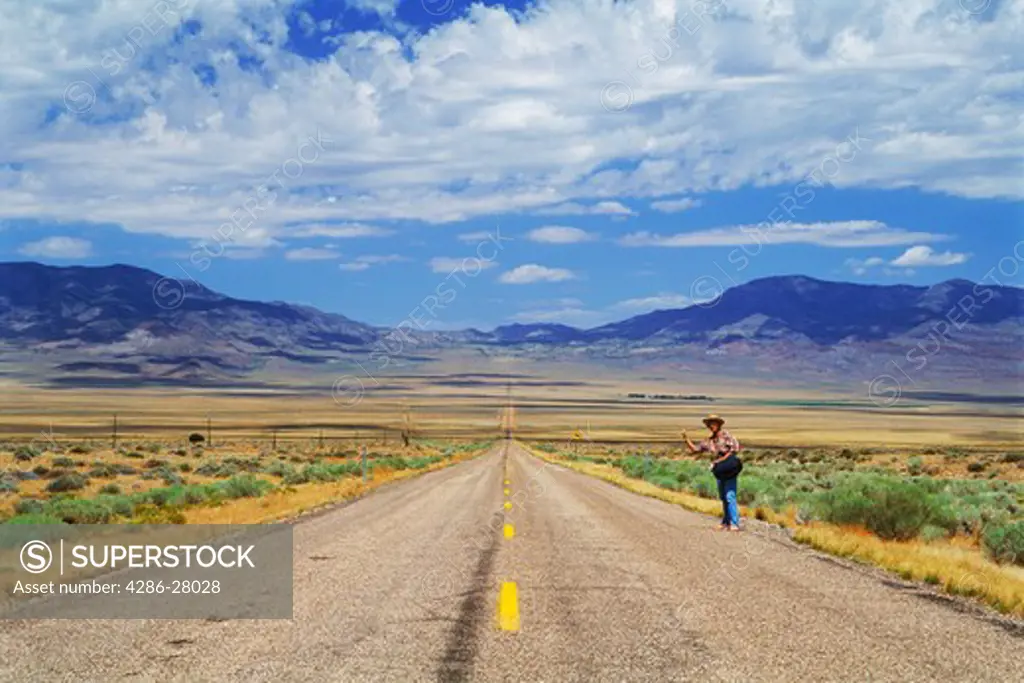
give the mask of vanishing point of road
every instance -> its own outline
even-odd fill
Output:
[[[485,456],[381,489],[360,500],[298,523],[294,529],[294,616],[293,620],[209,621],[25,621],[0,623],[0,681],[239,681],[527,681],[532,682],[713,681],[1024,681],[1024,629],[876,572],[837,561],[789,542],[784,535],[756,525],[742,534],[714,533],[716,521],[538,460],[514,442],[502,442]]]

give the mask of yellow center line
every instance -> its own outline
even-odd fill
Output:
[[[514,537],[515,533],[514,525],[507,522],[504,526],[504,536],[506,539],[510,539]]]
[[[507,501],[504,504],[504,509],[506,510],[510,510],[512,509],[512,505],[511,502]]]
[[[510,489],[506,488],[504,490],[504,495],[508,496],[509,494],[510,496]]]
[[[498,605],[498,625],[501,630],[506,631],[518,632],[520,629],[520,620],[518,604],[517,586],[515,582],[509,582],[507,581],[502,583],[499,596]]]

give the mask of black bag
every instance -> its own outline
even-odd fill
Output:
[[[728,480],[736,477],[742,472],[743,464],[739,457],[735,453],[731,453],[728,457],[721,461],[714,464],[712,472],[715,477],[720,480]]]

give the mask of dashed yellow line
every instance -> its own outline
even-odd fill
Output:
[[[506,631],[518,632],[520,629],[520,620],[518,602],[517,586],[515,582],[509,582],[507,581],[502,583],[499,596],[498,605],[498,625],[501,630]]]
[[[497,613],[498,626],[501,631],[516,632],[520,631],[520,621],[517,584],[513,581],[502,581],[498,598]],[[505,511],[511,511],[513,506],[508,498],[511,493],[511,482],[507,459],[503,477],[503,491],[505,498],[503,506]],[[503,528],[503,537],[509,541],[515,537],[515,526],[509,522],[507,516]]]

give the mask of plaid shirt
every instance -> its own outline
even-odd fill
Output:
[[[701,452],[706,452],[713,453],[716,457],[721,457],[729,453],[738,453],[741,449],[739,442],[730,433],[721,428],[715,437],[703,440],[699,445],[698,450]]]

